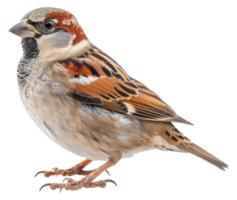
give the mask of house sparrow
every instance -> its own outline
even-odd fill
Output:
[[[111,180],[94,181],[95,178],[115,164],[122,158],[131,156],[139,152],[151,149],[156,149],[180,152],[189,152],[205,160],[223,170],[228,167],[225,163],[196,145],[175,128],[172,122],[178,122],[187,124],[191,123],[178,116],[173,109],[169,106],[157,95],[140,82],[129,76],[118,63],[90,42],[76,18],[70,13],[61,9],[44,7],[31,11],[24,16],[21,22],[11,28],[10,32],[22,37],[23,56],[20,61],[17,73],[20,96],[27,111],[34,121],[45,134],[60,146],[76,154],[88,158],[70,169],[62,170],[55,168],[51,171],[41,171],[35,175],[43,173],[47,177],[55,175],[71,176],[77,174],[86,176],[78,182],[68,177],[67,183],[44,184],[41,188],[48,186],[52,189],[76,190],[85,187],[105,187],[108,182],[116,183]],[[94,170],[87,171],[82,170],[94,160],[104,160],[108,162]]]

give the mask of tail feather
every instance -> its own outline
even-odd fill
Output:
[[[193,143],[189,143],[188,145],[183,143],[181,143],[177,146],[182,149],[195,155],[203,159],[212,164],[220,169],[225,171],[226,167],[227,169],[228,167],[229,166],[222,161],[209,153],[203,149]]]
[[[181,150],[187,152],[188,152],[201,158],[212,164],[222,170],[225,170],[229,166],[222,161],[209,153],[195,144],[182,134],[173,124],[169,123],[164,123],[164,132],[161,132],[160,135],[167,143],[168,144],[164,144],[167,150],[172,150],[176,151]]]

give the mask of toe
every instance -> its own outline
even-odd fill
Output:
[[[39,175],[40,174],[44,174],[45,177],[49,177],[57,174],[57,170],[56,172],[55,169],[56,169],[58,168],[54,168],[54,170],[55,171],[41,171],[37,173],[36,173],[35,177]]]

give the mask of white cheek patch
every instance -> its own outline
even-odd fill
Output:
[[[80,75],[79,78],[75,78],[74,77],[73,82],[77,83],[81,85],[89,85],[94,82],[98,79],[97,77],[93,77],[89,76],[90,77],[85,77],[82,75]]]
[[[51,40],[56,36],[53,34],[49,34],[51,35],[44,36],[44,38],[37,39],[37,43],[39,48],[40,54],[39,52],[39,57],[44,60],[51,61],[55,61],[62,60],[66,59],[70,57],[77,57],[81,55],[88,50],[91,46],[90,42],[87,40],[83,40],[79,43],[75,45],[72,45],[74,40],[76,36],[75,35],[71,36],[71,40],[66,47],[56,47],[52,44]]]

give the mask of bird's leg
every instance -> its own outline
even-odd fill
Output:
[[[82,175],[86,175],[90,174],[90,173],[95,170],[91,170],[86,171],[82,170],[90,163],[93,161],[92,160],[86,159],[82,161],[78,164],[71,168],[65,170],[61,170],[55,167],[52,171],[41,171],[36,174],[35,177],[39,174],[43,173],[45,177],[48,177],[56,175],[69,176],[76,175],[74,174]]]
[[[116,162],[110,161],[109,161],[105,163],[105,164],[98,168],[93,171],[84,178],[79,181],[76,181],[70,178],[63,179],[68,181],[66,182],[68,183],[51,183],[43,185],[40,189],[40,190],[46,186],[50,186],[51,189],[54,190],[58,188],[60,191],[64,188],[67,190],[77,190],[83,188],[81,187],[90,188],[99,187],[103,188],[106,187],[106,183],[108,182],[112,182],[113,183],[117,186],[115,182],[111,180],[107,179],[108,180],[103,180],[95,182],[92,181],[97,177],[103,172],[107,170],[109,168],[116,164]]]

